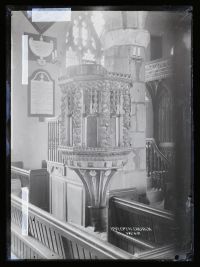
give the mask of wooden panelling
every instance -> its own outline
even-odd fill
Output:
[[[68,182],[66,183],[67,189],[66,198],[67,204],[67,221],[70,222],[75,223],[79,225],[83,225],[84,223],[84,215],[85,211],[84,202],[84,191],[83,187],[77,184],[73,184],[73,183]]]
[[[148,250],[152,250],[161,246],[173,244],[174,240],[174,217],[172,213],[156,209],[144,204],[116,197],[112,197],[109,202],[108,235],[108,241],[116,246],[125,250],[130,253],[134,253],[135,252],[139,253]],[[131,228],[136,227],[147,227],[151,229],[150,231],[139,231],[139,235],[129,235],[125,232],[122,231],[123,227],[127,227]],[[114,228],[118,230],[113,230]]]
[[[45,210],[45,211],[49,211],[49,175],[46,169],[40,169],[36,170],[31,170],[30,175],[30,203],[39,207]]]
[[[58,175],[54,170],[50,177],[50,193],[51,213],[58,219],[85,226],[85,212],[86,214],[85,207],[85,193],[83,185],[81,181],[73,180],[71,176],[70,177],[62,175]]]
[[[46,212],[30,204],[29,205],[29,236],[22,236],[19,226],[12,222],[11,233],[12,231],[12,252],[20,258],[26,258],[28,246],[30,249],[30,258],[46,258],[53,259],[51,258],[78,259],[128,259],[135,258],[130,254],[125,252],[101,239],[95,237],[91,234],[74,225],[60,221],[53,216]],[[12,194],[12,208],[12,213],[22,213],[22,200]]]
[[[52,214],[57,218],[63,221],[66,221],[66,207],[65,188],[65,181],[62,180],[57,177],[52,177],[52,182],[51,186],[52,192],[52,201],[51,199],[52,207]]]
[[[11,230],[11,239],[15,241],[12,244],[12,252],[20,259],[61,259],[61,257],[57,254],[56,254],[30,236],[22,236],[20,232],[20,228],[14,225],[12,225]]]
[[[120,234],[115,235],[114,234],[112,240],[116,240],[116,246],[114,246],[105,241],[95,237],[91,234],[81,229],[77,226],[67,223],[62,222],[44,211],[30,204],[29,207],[29,229],[32,236],[22,236],[20,227],[12,220],[11,232],[12,236],[11,237],[12,242],[11,245],[12,251],[18,258],[45,259],[90,259],[94,260],[99,259],[138,259],[140,256],[145,259],[153,257],[154,258],[158,258],[158,254],[162,259],[166,255],[169,259],[173,253],[172,246],[167,245],[163,247],[150,250],[145,253],[138,250],[140,254],[137,258],[130,254],[135,250],[135,244],[137,244],[140,249],[141,246],[151,248],[151,244],[148,244],[127,236],[126,235],[120,236]],[[13,195],[12,196],[12,213],[16,213],[20,214],[22,212],[21,207],[22,203],[21,199]],[[167,214],[163,212],[157,212],[157,217],[159,217],[166,220]],[[135,204],[134,208],[137,209],[141,208],[141,212],[148,208],[143,205],[139,205]],[[155,217],[155,210],[149,208],[149,213],[154,214]],[[117,246],[127,250],[130,253],[115,247]],[[133,209],[133,206],[129,203],[129,208]],[[128,204],[121,201],[122,204]],[[121,202],[117,198],[118,203]],[[130,245],[134,244],[134,248]]]
[[[11,179],[14,180],[19,179],[22,187],[28,187],[29,189],[29,202],[34,205],[45,210],[45,211],[49,211],[49,175],[46,169],[27,170],[23,169],[13,166],[11,166]]]

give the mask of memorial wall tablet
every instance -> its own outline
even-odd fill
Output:
[[[28,93],[29,91],[28,97],[29,101],[28,102],[28,112],[29,116],[44,117],[50,117],[54,116],[55,110],[54,101],[55,103],[55,84],[54,82],[47,71],[42,70],[38,70],[33,73],[33,74],[29,79],[29,88]]]

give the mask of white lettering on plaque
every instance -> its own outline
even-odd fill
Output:
[[[53,115],[54,109],[53,110],[54,104],[54,86],[53,81],[49,80],[45,80],[42,78],[39,80],[31,80],[31,110],[30,108],[31,115]]]

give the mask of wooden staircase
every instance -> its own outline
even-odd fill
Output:
[[[169,192],[168,188],[173,185],[172,184],[172,164],[159,149],[154,139],[153,138],[150,138],[146,139],[146,157],[147,179],[147,198],[152,206],[159,206],[164,209],[165,208],[165,201],[168,196],[169,198]]]

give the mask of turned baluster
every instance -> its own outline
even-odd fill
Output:
[[[150,163],[151,161],[150,168],[150,172],[152,173],[153,172],[154,162],[154,150],[152,145],[152,143],[150,147],[151,151],[150,156],[151,154],[150,159]]]
[[[54,161],[56,161],[56,121],[54,121],[53,123],[54,127],[53,125],[54,132],[53,130],[54,137],[53,141],[54,139]]]
[[[49,162],[51,159],[51,143],[50,130],[50,122],[48,122],[48,134],[49,148]]]
[[[48,160],[50,160],[50,135],[49,137],[50,131],[50,127],[48,122]]]
[[[161,157],[158,157],[158,170],[161,171],[162,171],[161,166]]]
[[[54,126],[52,121],[51,126],[51,133],[52,139],[51,137],[52,143],[52,161],[54,161]]]
[[[58,147],[60,144],[60,121],[58,121]],[[58,149],[58,162],[62,161],[61,160],[60,156],[60,152]]]
[[[155,149],[153,155],[154,161],[153,170],[156,171],[157,171],[157,161],[156,163],[157,159],[157,157]]]
[[[54,133],[55,127],[54,122],[52,122],[52,161],[55,161],[55,152],[54,154],[55,140]]]
[[[54,161],[58,162],[57,161],[57,123],[55,120],[54,125],[54,144],[55,142],[54,147]]]
[[[49,125],[50,123],[50,161],[52,161],[52,124],[50,121]]]
[[[146,145],[147,151],[145,152],[147,152],[146,156],[147,170],[147,177],[150,177],[150,142],[148,141]]]
[[[162,179],[166,178],[165,177],[166,168],[165,165],[164,161],[162,161]]]
[[[58,121],[56,121],[55,125],[56,123],[56,160],[58,163]]]
[[[52,149],[53,155],[52,160],[55,161],[55,137],[54,133],[55,129],[55,125],[54,124],[56,123],[52,122]]]

